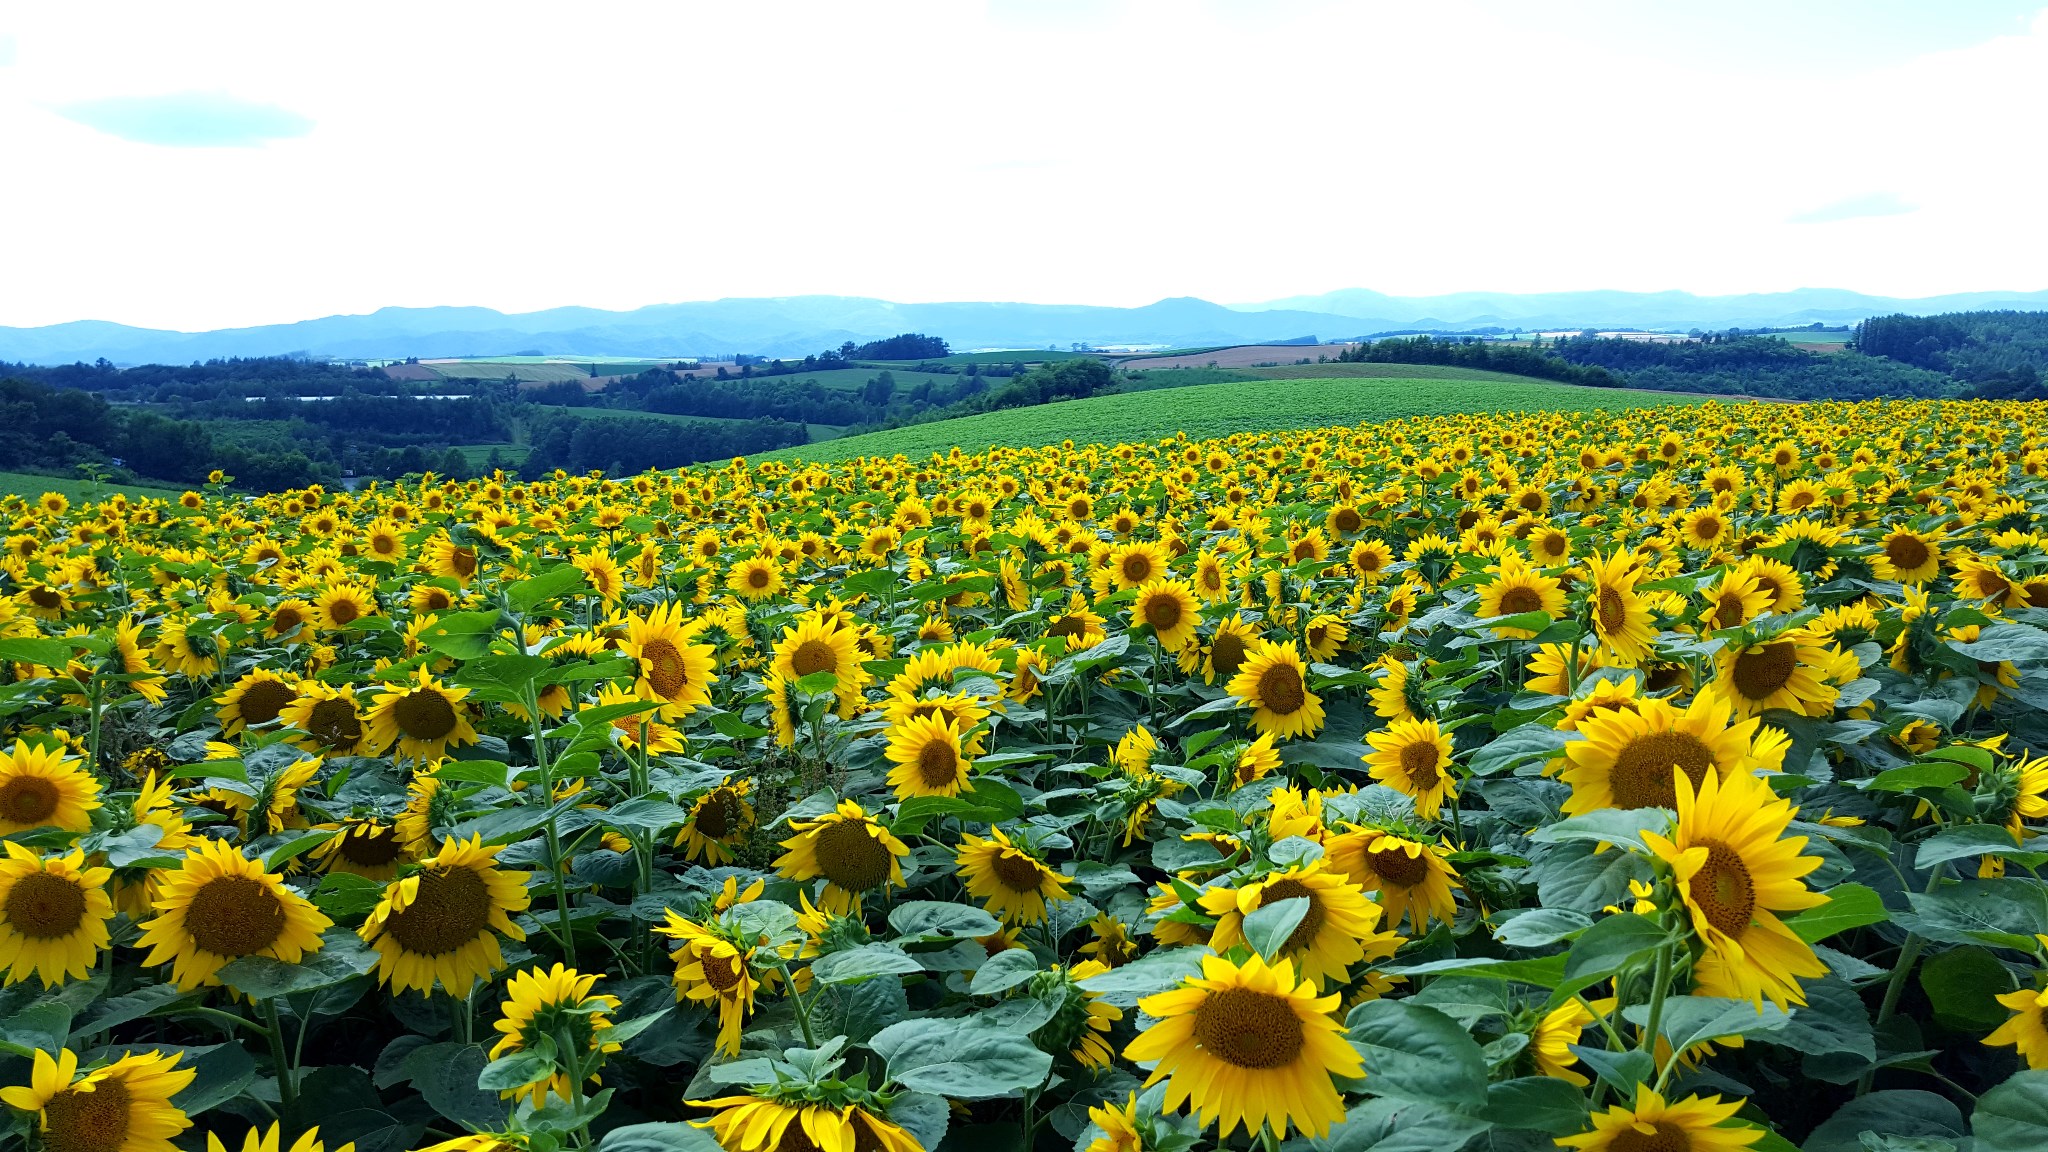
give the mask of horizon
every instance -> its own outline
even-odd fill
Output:
[[[59,8],[0,16],[0,130],[32,174],[6,191],[18,232],[0,299],[0,326],[23,328],[90,319],[188,333],[401,308],[481,306],[514,315],[572,305],[619,312],[659,303],[829,295],[907,302],[991,301],[1131,307],[1177,297],[1253,303],[1371,283],[1392,296],[1599,291],[1757,295],[1818,283],[1910,300],[2023,281],[2048,262],[2048,230],[2034,204],[2048,161],[2024,147],[2048,72],[2048,4],[1993,0],[1964,7],[1820,0],[1792,7],[1742,0],[1704,12],[1594,0],[1531,7],[1502,0],[1460,0],[1426,9],[1321,0],[1030,4],[995,1],[864,11],[824,5],[737,9],[612,8],[569,23],[484,7],[126,10],[123,37],[103,37],[101,15]],[[1923,139],[1975,164],[1910,163]]]

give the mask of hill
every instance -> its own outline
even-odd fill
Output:
[[[1652,393],[1572,386],[1530,380],[1377,378],[1237,381],[1103,396],[983,414],[855,436],[764,455],[767,459],[835,461],[863,455],[916,457],[957,447],[976,452],[991,446],[1040,446],[1065,441],[1113,443],[1156,439],[1182,432],[1199,439],[1255,430],[1283,430],[1375,422],[1405,416],[1468,412],[1621,409],[1700,401]]]

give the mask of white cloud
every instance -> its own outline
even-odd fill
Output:
[[[2048,23],[1955,50],[1874,55],[1811,75],[1780,55],[1752,61],[1664,50],[1674,31],[1624,6],[1595,38],[1498,0],[1449,0],[1436,4],[1144,0],[1052,4],[916,0],[895,4],[549,6],[367,3],[315,10],[296,6],[133,6],[114,16],[54,4],[14,16],[15,66],[0,71],[0,137],[33,178],[0,186],[11,234],[0,325],[92,318],[189,328],[273,322],[396,304],[482,304],[516,311],[572,303],[621,308],[668,300],[826,292],[910,300],[991,299],[1137,304],[1173,294],[1242,301],[1362,285],[1394,292],[1611,288],[1739,292],[1824,284],[1906,296],[1978,288],[2040,288],[2048,237],[2038,204],[2048,159],[2022,146],[2048,109]],[[52,111],[69,105],[199,91],[289,111],[311,123],[305,134],[241,148],[167,148],[112,138]],[[1918,210],[1814,227],[1792,219],[1879,193]]]

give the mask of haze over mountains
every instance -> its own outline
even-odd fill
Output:
[[[367,315],[332,316],[288,324],[186,333],[89,320],[32,328],[0,328],[0,360],[48,364],[105,359],[122,364],[293,354],[339,359],[478,356],[515,354],[716,357],[738,352],[790,358],[912,330],[942,336],[958,349],[1130,344],[1189,347],[1315,338],[1325,342],[1402,329],[1747,328],[1852,323],[1872,315],[1988,309],[2048,310],[2048,292],[1974,292],[1908,300],[1824,288],[1732,296],[1607,291],[1531,294],[1473,292],[1402,298],[1364,289],[1345,290],[1230,307],[1184,296],[1136,308],[972,302],[907,304],[860,297],[806,296],[660,304],[622,312],[571,306],[515,315],[477,307],[384,308]]]

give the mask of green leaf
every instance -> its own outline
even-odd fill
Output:
[[[39,664],[54,669],[61,673],[75,650],[69,642],[50,638],[28,637],[11,637],[0,640],[0,662]]]
[[[64,1048],[69,1038],[73,1009],[62,1002],[50,1000],[30,1005],[0,1023],[0,1041],[26,1049],[39,1050],[54,1055]]]
[[[981,908],[972,905],[935,901],[910,901],[896,904],[888,913],[888,923],[899,936],[905,938],[963,938],[988,936],[1001,929],[1000,921]]]
[[[478,1075],[477,1087],[487,1090],[500,1090],[515,1089],[541,1080],[552,1074],[556,1067],[556,1061],[538,1051],[516,1052],[491,1062]]]
[[[1567,954],[1560,983],[1550,998],[1549,1006],[1555,1008],[1577,992],[1614,975],[1621,970],[1647,961],[1668,938],[1662,929],[1648,918],[1630,913],[1622,913],[1602,919],[1578,937]]]
[[[299,836],[278,847],[265,857],[265,867],[272,872],[279,871],[288,863],[308,851],[326,842],[338,833],[335,829],[316,829]]]
[[[1346,1019],[1346,1033],[1366,1064],[1362,1091],[1429,1103],[1449,1102],[1476,1107],[1485,1102],[1488,1067],[1479,1047],[1466,1030],[1444,1013],[1404,1001],[1379,999],[1360,1004]]]
[[[541,604],[560,596],[585,584],[585,574],[573,565],[563,564],[546,572],[515,583],[505,590],[507,599],[513,608],[523,615]]]
[[[1864,1152],[1861,1133],[1871,1132],[1890,1137],[1926,1137],[1954,1140],[1966,1134],[1963,1117],[1955,1105],[1936,1093],[1916,1090],[1890,1090],[1874,1092],[1848,1102],[1814,1130],[1802,1146],[1802,1152]],[[2038,1152],[2040,1144],[2020,1145],[1999,1152]]]
[[[194,1080],[172,1098],[171,1104],[190,1116],[195,1116],[237,1097],[253,1082],[256,1071],[254,1060],[240,1043],[226,1043],[200,1048],[187,1048],[181,1053],[180,1068],[191,1068],[195,1073]]]
[[[1957,944],[1979,943],[2028,951],[2035,946],[2034,936],[2048,920],[2048,892],[2037,882],[2008,877],[1995,879],[1970,879],[1926,893],[1909,893],[1913,913],[1894,916],[1900,924],[1928,939]]]
[[[2012,1013],[1997,1001],[1995,996],[2015,990],[2013,974],[1984,947],[1969,945],[1943,951],[1926,959],[1919,967],[1916,975],[1923,990],[1927,993],[1935,1021],[1952,1030],[1981,1032],[1999,1027]]]
[[[658,832],[687,823],[690,815],[690,810],[670,802],[642,796],[613,807],[602,813],[602,821],[609,826],[622,830],[639,829],[651,832]]]
[[[910,1090],[962,1100],[987,1099],[1037,1087],[1044,1083],[1052,1062],[1050,1054],[1042,1051],[1024,1034],[979,1026],[971,1019],[906,1019],[876,1034],[867,1045],[887,1063],[888,1078]]]
[[[1501,943],[1516,948],[1534,948],[1548,946],[1592,927],[1593,918],[1583,913],[1566,909],[1538,908],[1523,912],[1505,921],[1494,930],[1494,937]]]
[[[364,915],[372,911],[381,899],[386,886],[361,876],[340,872],[327,874],[311,897],[316,906],[333,919],[344,920]]]
[[[469,660],[484,656],[488,651],[490,639],[498,624],[500,616],[496,611],[443,613],[430,625],[420,631],[418,638],[424,646],[435,652],[462,660]]]
[[[1655,1065],[1649,1053],[1636,1049],[1619,1052],[1583,1045],[1573,1044],[1568,1047],[1598,1078],[1624,1099],[1632,1098],[1637,1085],[1651,1082],[1655,1077]]]
[[[1563,1080],[1546,1076],[1535,1076],[1494,1083],[1488,1086],[1485,1106],[1478,1114],[1500,1127],[1540,1131],[1553,1135],[1572,1135],[1587,1128],[1587,1103],[1581,1091]]]
[[[794,686],[798,692],[808,696],[820,696],[833,694],[837,691],[838,681],[836,673],[829,671],[819,671],[802,677],[795,681]]]
[[[722,1152],[720,1144],[706,1130],[681,1122],[631,1124],[616,1128],[606,1134],[598,1144],[598,1152]]]
[[[502,702],[521,701],[528,686],[553,667],[549,658],[519,653],[486,655],[467,660],[449,677],[454,684],[479,690],[481,696]]]
[[[2048,1147],[2048,1070],[2029,1070],[2020,1072],[1983,1095],[1978,1101],[1971,1121],[1977,1152],[2037,1152]]]
[[[1925,788],[1942,788],[1965,779],[1969,774],[1969,769],[1961,765],[1943,762],[1922,762],[1888,770],[1855,785],[1867,790],[1902,792],[1909,792]]]
[[[993,996],[1028,980],[1039,971],[1037,959],[1030,950],[1022,948],[1010,948],[992,957],[976,971],[970,986],[970,993],[977,996]]]
[[[461,1125],[481,1130],[493,1130],[502,1127],[510,1106],[496,1092],[479,1087],[478,1079],[490,1061],[484,1048],[476,1044],[438,1043],[418,1047],[405,1059],[403,1072],[428,1105],[442,1116]]]
[[[1311,902],[1307,897],[1292,897],[1263,905],[1244,918],[1242,928],[1244,938],[1261,957],[1270,963],[1276,960],[1292,935],[1308,912]]]
[[[379,958],[375,950],[362,942],[353,931],[343,928],[328,930],[319,950],[307,953],[301,963],[293,964],[263,956],[246,956],[224,965],[218,972],[222,982],[254,1000],[262,1000],[329,987],[368,972],[375,968]]]
[[[1622,809],[1603,808],[1541,827],[1530,833],[1530,839],[1540,843],[1560,843],[1570,841],[1600,842],[1621,845],[1640,851],[1648,851],[1640,835],[1645,831],[1665,832],[1675,817],[1670,810],[1658,808]]]
[[[1133,1008],[1141,997],[1177,987],[1186,979],[1201,975],[1203,957],[1213,954],[1205,947],[1182,947],[1156,951],[1104,973],[1078,982],[1078,986],[1099,996],[1105,1003],[1124,1008]]]
[[[2004,662],[2025,663],[2048,660],[2048,633],[2029,625],[2013,623],[1997,623],[1982,628],[1977,639],[1973,641],[1947,640],[1947,647],[1976,661],[1986,663]]]
[[[741,740],[755,739],[767,735],[769,731],[748,723],[739,716],[730,712],[717,712],[709,715],[708,719],[711,726],[719,735],[728,739]]]
[[[1860,884],[1844,883],[1827,890],[1828,903],[1802,912],[1787,919],[1784,923],[1806,943],[1813,944],[1844,931],[1887,921],[1890,917],[1876,891]]]
[[[1683,1052],[1699,1044],[1727,1037],[1746,1036],[1783,1029],[1790,1019],[1785,1011],[1771,1004],[1760,1010],[1749,1001],[1699,996],[1673,996],[1666,999],[1658,1032],[1667,1039],[1674,1052]],[[1624,1011],[1624,1017],[1641,1027],[1647,1020],[1648,1005],[1634,1005]]]
[[[813,976],[819,983],[827,985],[853,983],[881,976],[923,972],[922,965],[896,945],[887,943],[871,943],[817,958],[811,965]]]
[[[1916,869],[1924,870],[1944,861],[1980,855],[2003,856],[2021,853],[2021,845],[2006,828],[1996,825],[1973,824],[1947,827],[1917,844],[1914,859]]]
[[[1563,751],[1570,735],[1540,723],[1526,723],[1512,729],[1478,749],[1470,758],[1470,770],[1477,775],[1492,775],[1502,773],[1535,759],[1551,759]]]
[[[1428,1103],[1396,1098],[1363,1100],[1351,1108],[1343,1121],[1333,1126],[1325,1137],[1307,1140],[1307,1146],[1315,1152],[1453,1152],[1490,1126],[1487,1120],[1455,1112]]]
[[[1454,973],[1461,976],[1530,984],[1546,988],[1555,988],[1564,978],[1565,957],[1561,955],[1527,960],[1500,960],[1482,957],[1457,957],[1413,964],[1381,966],[1380,971],[1388,975],[1437,975]],[[1563,998],[1568,1000],[1571,994],[1567,992]]]

